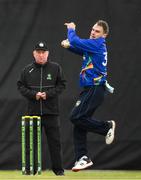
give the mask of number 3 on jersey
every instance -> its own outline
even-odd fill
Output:
[[[107,66],[107,52],[102,53],[104,54],[104,56],[105,62],[101,63],[104,65],[102,66]]]

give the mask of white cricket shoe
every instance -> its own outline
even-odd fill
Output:
[[[84,156],[80,158],[79,161],[76,161],[74,167],[73,166],[72,171],[76,172],[80,170],[85,169],[93,165],[93,162],[86,156]]]
[[[107,122],[111,123],[112,126],[107,133],[107,135],[105,137],[106,144],[111,144],[113,142],[115,134],[115,129],[116,125],[115,121],[112,120]]]

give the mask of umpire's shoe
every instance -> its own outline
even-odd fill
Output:
[[[107,122],[111,124],[111,125],[110,129],[108,131],[106,136],[105,137],[106,144],[110,144],[114,141],[115,131],[116,124],[115,121],[112,120]]]
[[[55,175],[58,176],[64,176],[65,175],[63,170],[57,170],[59,171],[54,171]]]

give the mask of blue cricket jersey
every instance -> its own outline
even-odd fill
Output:
[[[107,50],[105,40],[105,38],[99,37],[101,38],[93,39],[80,39],[76,34],[75,30],[71,29],[68,29],[68,39],[70,43],[70,48],[68,49],[75,53],[80,55],[83,56],[82,68],[80,74],[80,85],[81,87],[95,85],[100,85],[105,83],[107,76]]]

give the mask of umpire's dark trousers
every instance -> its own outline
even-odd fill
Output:
[[[95,111],[102,103],[104,99],[105,89],[104,85],[99,85],[95,86],[90,86],[86,87],[81,91],[78,99],[71,113],[70,119],[74,125],[73,136],[74,140],[75,156],[76,160],[77,160],[84,155],[87,155],[87,133],[90,132],[96,133],[100,134],[104,136],[106,135],[110,127],[109,128],[109,123],[106,121],[97,120],[94,118],[92,118],[92,116]]]
[[[59,171],[64,171],[62,165],[62,154],[61,145],[60,128],[60,122],[58,118],[59,118],[58,116],[54,115],[43,115],[42,117],[41,115],[42,121],[42,127],[44,128],[46,135],[47,140],[50,153],[50,155],[52,163],[52,169],[55,173]]]

